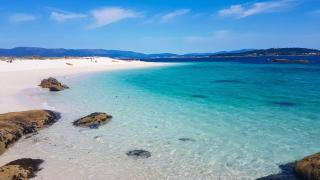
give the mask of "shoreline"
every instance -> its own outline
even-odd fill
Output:
[[[83,75],[93,73],[109,71],[114,71],[132,69],[139,69],[166,66],[170,63],[162,63],[138,61],[129,61],[97,57],[98,58],[86,59],[71,59],[39,60],[17,60],[12,63],[8,63],[0,60],[0,82],[3,86],[0,90],[0,100],[7,103],[0,103],[0,113],[28,110],[31,109],[40,109],[44,107],[38,102],[27,102],[26,99],[30,98],[30,91],[34,93],[36,91],[40,92],[43,91],[48,91],[38,87],[41,80],[52,76],[62,80],[72,78]],[[72,64],[71,66],[66,63]]]
[[[200,141],[205,137],[199,137],[190,135],[190,140],[188,132],[194,131],[180,131],[181,134],[163,135],[158,130],[158,125],[154,126],[155,130],[152,131],[157,138],[151,137],[147,137],[142,133],[137,133],[134,129],[138,129],[149,135],[149,127],[153,128],[152,124],[148,120],[148,125],[142,123],[134,127],[134,123],[143,118],[129,120],[127,114],[144,114],[139,112],[139,108],[133,110],[131,113],[124,113],[123,111],[101,110],[101,112],[109,112],[116,117],[126,121],[111,121],[109,125],[104,127],[104,131],[94,130],[89,130],[72,128],[71,120],[77,119],[80,114],[87,114],[86,109],[81,109],[81,103],[87,104],[86,100],[75,103],[75,107],[69,109],[68,104],[64,105],[65,97],[70,97],[67,92],[66,96],[58,101],[63,106],[51,107],[40,97],[43,95],[48,95],[50,99],[55,97],[48,93],[48,89],[42,89],[38,85],[42,79],[52,76],[58,79],[63,83],[70,84],[74,80],[79,81],[87,75],[105,72],[127,70],[125,69],[159,67],[169,65],[166,63],[151,63],[135,61],[129,62],[114,62],[114,65],[111,59],[111,64],[104,66],[86,66],[74,67],[70,71],[70,67],[61,66],[53,68],[47,68],[47,64],[35,70],[29,70],[5,69],[0,65],[0,75],[5,74],[4,78],[0,80],[5,86],[0,91],[8,94],[0,94],[0,101],[8,99],[5,105],[0,103],[0,111],[5,111],[2,109],[10,109],[9,112],[25,110],[25,108],[35,108],[46,109],[61,112],[62,118],[55,126],[41,130],[39,133],[30,135],[21,139],[12,147],[5,152],[0,160],[0,164],[3,165],[19,158],[35,158],[44,160],[43,170],[39,172],[35,179],[62,179],[74,177],[76,179],[102,179],[109,176],[119,179],[164,179],[168,177],[191,177],[191,174],[196,178],[199,175],[209,178],[218,177],[229,177],[228,172],[220,171],[215,164],[207,163],[193,171],[193,166],[185,166],[183,171],[174,168],[179,166],[180,159],[191,162],[192,165],[196,161],[201,160],[201,157],[189,156],[184,159],[184,151],[179,151],[183,145],[182,143],[189,143],[195,141]],[[127,151],[142,148],[152,152],[152,161],[138,162],[124,156]],[[270,166],[268,171],[271,175],[261,174],[255,177],[277,177],[293,175],[280,171],[278,174],[277,168]],[[98,89],[90,89],[100,83],[94,82],[91,78],[87,78],[86,83],[90,84],[88,91],[94,92]],[[251,174],[242,173],[239,177],[247,178],[251,177]],[[161,166],[162,164],[157,164],[160,160],[169,164],[169,166]],[[108,84],[116,86],[119,79],[112,81]],[[88,110],[91,112],[101,109],[97,106]],[[83,86],[77,86],[74,84],[76,90],[81,90]],[[132,97],[144,97],[145,94],[140,95],[130,95]],[[114,93],[122,90],[124,86],[120,86]],[[166,152],[170,150],[174,153],[166,156]],[[128,95],[125,101],[127,103],[131,103]],[[113,97],[108,97],[103,100],[106,102]],[[74,175],[75,170],[83,173]],[[96,99],[95,101],[90,101],[95,104],[100,101]],[[102,93],[108,92],[109,86]],[[158,106],[163,101],[156,101]],[[279,168],[286,166],[288,164],[282,164]],[[164,147],[161,151],[156,147]],[[86,96],[77,96],[81,99]],[[169,124],[167,127],[176,127]],[[160,136],[164,141],[158,139]],[[172,138],[170,142],[166,140]],[[193,172],[190,174],[184,172]],[[166,168],[170,166],[170,170]]]
[[[128,61],[116,60],[109,58],[98,58],[97,62],[92,63],[90,60],[53,60],[47,61],[27,60],[22,60],[12,63],[0,62],[0,73],[1,77],[0,82],[4,85],[0,90],[0,98],[3,103],[0,104],[0,113],[17,112],[36,109],[49,109],[56,111],[53,107],[50,107],[38,96],[42,93],[49,93],[49,89],[43,89],[38,86],[43,78],[54,77],[60,80],[64,83],[76,78],[80,78],[88,74],[94,73],[116,71],[134,69],[153,68],[171,65],[167,63],[160,63],[137,61]],[[58,138],[53,136],[58,129],[63,128],[61,125],[66,123],[58,123],[57,126],[46,128],[42,130],[36,135],[29,138],[23,137],[5,152],[1,155],[0,162],[0,166],[4,165],[19,158],[29,158],[44,159],[43,170],[38,173],[35,179],[55,179],[52,177],[57,177],[57,173],[61,172],[64,160],[58,160],[57,162],[54,154],[59,153],[51,143],[49,139],[54,138]],[[61,151],[67,151],[63,145],[58,145]],[[72,62],[73,66],[72,68],[64,64]],[[74,149],[76,153],[81,153],[81,150]],[[56,153],[47,154],[46,152],[54,151]],[[81,179],[83,175],[79,175],[76,179]],[[65,177],[62,173],[58,179]],[[65,175],[72,177],[72,174]],[[77,131],[77,129],[72,129],[72,131]],[[86,175],[90,178],[90,173]],[[75,143],[73,149],[77,146]],[[75,163],[72,167],[76,167]],[[136,174],[135,173],[130,175],[132,176]],[[59,108],[57,111],[61,112]],[[68,144],[67,149],[70,148]]]

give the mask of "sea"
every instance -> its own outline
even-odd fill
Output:
[[[289,64],[271,63],[268,57],[259,58],[255,57],[233,57],[231,58],[151,59],[147,61],[160,62],[172,62],[172,65],[150,68],[103,72],[79,75],[72,78],[59,78],[69,85],[71,89],[60,92],[41,93],[40,97],[45,100],[46,105],[62,113],[61,120],[46,130],[46,136],[40,138],[48,138],[47,149],[43,144],[32,149],[48,155],[54,163],[46,162],[53,168],[58,164],[57,176],[79,174],[78,179],[158,179],[255,179],[280,173],[282,167],[306,156],[320,151],[320,57],[303,57],[309,60],[310,64]],[[77,128],[72,125],[72,121],[94,112],[106,112],[114,117],[110,122],[96,129]],[[145,150],[151,153],[149,158],[136,158],[128,156],[127,152],[133,150]],[[301,59],[302,57],[289,57],[293,59]]]

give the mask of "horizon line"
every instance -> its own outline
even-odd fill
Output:
[[[60,49],[67,50],[96,50],[113,51],[117,51],[130,52],[148,55],[157,54],[171,54],[178,55],[197,54],[211,54],[224,52],[226,53],[236,51],[246,50],[250,51],[259,50],[278,49],[295,49],[295,48],[299,49],[303,49],[316,50],[320,51],[320,49],[316,48],[298,47],[278,47],[260,48],[245,48],[229,50],[223,50],[207,52],[195,52],[179,53],[167,52],[153,53],[149,53],[131,50],[112,49],[96,48],[62,48],[64,47],[56,48],[50,48],[34,46],[15,46],[17,47],[7,48],[1,48],[0,46],[0,50],[11,50],[19,48],[35,48],[39,49],[56,50]]]

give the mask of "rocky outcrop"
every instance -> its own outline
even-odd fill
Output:
[[[300,180],[299,178],[295,176],[294,172],[293,168],[294,170],[295,163],[293,162],[290,163],[284,164],[279,165],[280,170],[281,171],[276,174],[272,174],[264,177],[258,178],[255,180]]]
[[[304,158],[303,159],[296,162],[294,169],[296,175],[305,180],[320,180],[320,153],[316,153],[316,154],[311,155]]]
[[[97,128],[102,125],[108,122],[112,119],[112,116],[105,113],[97,112],[96,112],[89,115],[79,119],[73,122],[73,125],[81,127],[96,128]]]
[[[191,95],[191,97],[195,98],[204,99],[208,97],[204,95],[194,94],[195,95]]]
[[[128,151],[126,154],[131,157],[136,158],[134,159],[142,158],[142,159],[151,157],[151,153],[149,151],[143,150],[130,150],[132,151]]]
[[[187,141],[191,142],[195,142],[195,140],[191,138],[179,138],[178,140],[185,142],[189,142]]]
[[[212,82],[217,83],[235,83],[244,84],[245,82],[240,80],[230,79],[223,79],[221,80],[216,80]]]
[[[35,132],[39,129],[43,128],[54,123],[60,118],[59,114],[48,110],[29,110],[31,111],[15,112],[0,114],[0,155],[15,142],[20,139],[23,135]]]
[[[293,102],[279,101],[275,101],[271,103],[274,105],[276,105],[286,107],[291,107],[299,105],[298,104]]]
[[[1,167],[0,168],[0,179],[3,180],[27,180],[36,176],[36,173],[42,169],[39,167],[42,162],[43,164],[43,160],[39,159],[22,158],[24,159],[19,159],[11,162]]]
[[[310,62],[307,60],[296,60],[282,59],[272,59],[271,62],[276,63],[282,63],[297,64],[307,64]]]
[[[51,77],[47,79],[43,79],[40,84],[39,86],[41,86],[43,88],[49,88],[50,91],[61,91],[65,89],[66,89],[70,88],[68,86],[61,83],[57,80],[54,78]]]

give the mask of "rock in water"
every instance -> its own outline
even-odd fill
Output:
[[[179,138],[180,141],[187,142],[187,141],[194,142],[195,140],[191,138]]]
[[[294,64],[307,64],[310,62],[307,60],[296,60],[282,59],[272,59],[271,62],[276,63],[287,63],[291,64],[289,63]]]
[[[60,91],[66,89],[70,88],[69,87],[60,83],[59,81],[54,78],[51,77],[47,79],[43,79],[40,84],[41,87],[44,88],[49,88],[50,91]]]
[[[240,84],[245,83],[243,81],[230,79],[225,79],[221,80],[216,80],[212,82],[219,83],[242,83]]]
[[[281,102],[278,101],[274,101],[276,102],[271,102],[275,105],[287,107],[297,106],[297,104],[292,102],[280,101]]]
[[[279,165],[279,167],[281,171],[276,174],[272,174],[264,177],[258,178],[255,180],[301,180],[295,176],[294,171],[294,167],[295,163],[289,163],[285,164]]]
[[[317,153],[306,157],[301,160],[297,161],[295,166],[294,170],[297,175],[303,179],[308,180],[320,180],[320,153]]]
[[[40,164],[44,162],[42,159],[38,159],[22,158],[24,159],[19,159],[11,162],[1,167],[0,168],[0,179],[3,180],[27,180],[36,176],[36,173],[41,170],[40,165]]]
[[[126,154],[129,156],[136,158],[147,158],[151,157],[151,153],[149,151],[143,150],[130,150],[132,151],[128,151]]]
[[[204,95],[200,95],[196,94],[194,95],[193,95],[190,97],[197,98],[204,99],[208,97]]]
[[[18,112],[13,112],[4,114],[0,114],[0,155],[9,147],[15,142],[20,139],[24,135],[30,133],[36,132],[37,130],[45,127],[52,124],[57,121],[60,117],[60,115],[52,111],[46,110],[32,110],[28,111]]]
[[[108,122],[112,119],[112,116],[105,113],[100,112],[96,112],[89,115],[79,119],[73,122],[73,125],[81,127],[86,127],[95,129],[104,124]]]

